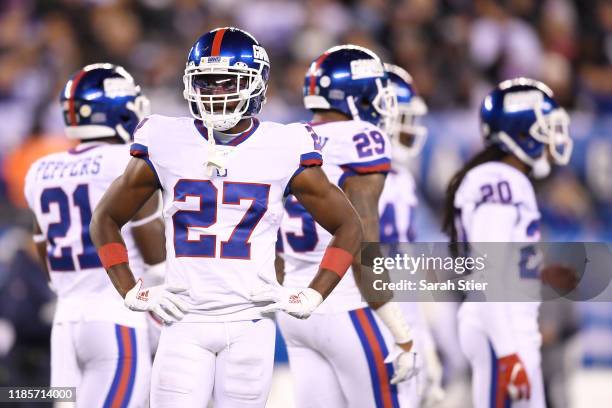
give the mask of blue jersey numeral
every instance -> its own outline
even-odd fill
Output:
[[[316,223],[308,211],[292,196],[287,199],[285,206],[285,210],[290,218],[300,218],[302,223],[302,233],[298,234],[290,232],[285,233],[287,242],[295,252],[306,252],[314,250],[318,242],[318,235],[316,229]]]
[[[73,194],[73,200],[75,205],[79,210],[81,221],[81,236],[83,252],[77,256],[79,265],[81,269],[97,268],[102,266],[95,247],[91,239],[89,228],[92,216],[92,212],[89,197],[89,186],[86,184],[82,184],[76,188]]]
[[[211,234],[199,234],[196,239],[189,239],[188,232],[190,228],[208,228],[217,222],[218,202],[217,188],[208,180],[192,180],[182,179],[177,182],[174,189],[174,202],[186,202],[187,197],[196,197],[199,201],[198,209],[192,210],[179,210],[173,216],[175,255],[179,257],[205,257],[212,258],[216,257],[216,236]],[[267,210],[268,206],[270,185],[266,184],[231,182],[223,182],[223,204],[240,205],[241,200],[252,200],[251,205],[233,231],[228,240],[221,242],[220,258],[250,259],[251,251],[249,239],[255,228]]]
[[[371,131],[367,133],[360,133],[352,137],[355,143],[355,147],[360,158],[372,156],[375,153],[380,154],[384,153],[385,149],[385,140],[383,136],[380,132],[376,131]]]
[[[194,180],[180,179],[174,187],[174,199],[175,203],[186,202],[187,197],[196,197],[199,201],[199,207],[195,210],[179,210],[173,215],[174,237],[174,242],[175,252],[177,257],[202,257],[215,258],[216,236],[208,234],[199,234],[197,239],[189,239],[188,234],[189,227],[195,227],[206,228],[212,226],[217,220],[217,189],[210,180]]]
[[[70,205],[68,195],[59,187],[48,188],[43,190],[41,196],[41,209],[43,214],[47,214],[50,212],[51,204],[57,204],[59,211],[59,221],[48,225],[47,235],[47,239],[50,245],[48,251],[49,266],[52,271],[75,271],[75,266],[72,254],[73,252],[71,247],[61,247],[59,256],[54,255],[58,246],[56,240],[66,236],[70,228],[71,224]],[[74,206],[78,208],[81,220],[81,239],[83,252],[77,256],[79,267],[81,269],[97,268],[102,266],[90,237],[89,230],[92,214],[89,198],[89,190],[87,184],[82,184],[77,186],[72,196]]]
[[[245,183],[235,182],[224,182],[223,204],[229,204],[240,205],[241,200],[251,200],[251,204],[249,208],[235,228],[229,239],[221,243],[221,258],[227,258],[250,259],[251,249],[251,244],[248,242],[254,229],[265,213],[268,205],[270,185],[266,184]]]
[[[507,181],[499,181],[495,186],[492,184],[486,184],[480,187],[482,195],[480,203],[493,202],[501,203],[506,204],[512,202],[512,194],[510,186]]]
[[[47,231],[47,239],[50,245],[47,253],[50,269],[54,271],[74,271],[75,267],[72,257],[72,247],[60,247],[60,256],[53,256],[58,246],[56,239],[65,237],[70,227],[70,212],[68,198],[65,192],[58,187],[44,189],[41,195],[41,209],[43,214],[48,214],[50,211],[51,204],[57,204],[59,211],[59,221],[55,223],[49,223]]]
[[[413,228],[414,220],[414,207],[410,205],[407,207],[409,216],[408,223],[408,227],[405,231],[405,235],[403,235],[404,231],[400,231],[399,225],[397,221],[396,208],[393,202],[388,202],[385,206],[380,216],[379,224],[380,226],[380,242],[385,243],[396,243],[403,242],[403,240],[407,240],[407,242],[413,242],[415,239],[415,233]]]
[[[540,254],[538,252],[537,248],[533,245],[529,245],[524,247],[520,249],[519,271],[520,277],[524,279],[539,279],[539,271],[541,264]]]
[[[380,243],[396,243],[400,241],[399,233],[396,220],[395,207],[393,203],[387,203],[384,208],[383,212],[380,216]]]

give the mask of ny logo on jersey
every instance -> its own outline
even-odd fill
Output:
[[[322,150],[328,140],[327,136],[323,141],[322,139],[314,130],[309,124],[304,124],[305,127],[311,136],[313,140],[314,144],[314,149],[320,151]]]
[[[215,170],[217,178],[218,177],[226,177],[228,173],[227,170],[228,169],[222,168],[223,169],[216,168]]]

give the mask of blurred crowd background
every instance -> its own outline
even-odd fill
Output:
[[[235,25],[252,33],[268,51],[271,59],[271,81],[262,118],[283,122],[309,119],[301,103],[303,77],[312,59],[331,46],[341,43],[355,43],[372,49],[385,60],[407,68],[431,111],[423,122],[429,127],[429,139],[422,154],[411,166],[419,186],[420,203],[417,213],[417,240],[445,240],[440,232],[440,212],[445,186],[453,172],[481,146],[477,113],[482,96],[500,80],[521,75],[543,80],[554,90],[557,100],[570,111],[575,150],[570,166],[557,170],[546,184],[538,186],[546,241],[612,241],[612,1],[606,0],[289,0],[1,0],[0,13],[0,384],[45,384],[48,379],[48,338],[54,298],[45,285],[30,244],[30,218],[22,195],[23,178],[30,163],[43,154],[67,148],[58,96],[68,77],[86,63],[107,62],[124,65],[151,99],[154,113],[189,116],[182,94],[182,75],[188,50],[196,38],[213,27]],[[578,336],[596,333],[595,339],[612,345],[612,311],[600,305],[591,309],[568,306],[567,314],[554,307],[543,313],[547,348],[562,349]],[[569,401],[563,382],[550,385],[548,380],[551,406],[562,407]],[[544,368],[557,379],[562,371],[554,364]],[[612,350],[604,350],[602,359],[612,368]]]

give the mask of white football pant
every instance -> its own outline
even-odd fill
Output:
[[[277,321],[287,345],[291,372],[294,380],[297,408],[384,408],[415,407],[420,397],[417,393],[418,381],[425,381],[418,376],[397,385],[389,384],[394,372],[392,362],[384,362],[389,352],[393,351],[394,340],[384,325],[375,315],[369,307],[350,311],[336,313],[314,314],[305,320],[299,320],[282,313],[277,313]],[[422,360],[417,360],[417,365],[422,366]]]
[[[151,367],[151,362],[147,332],[145,328],[134,328],[118,325],[112,322],[92,321],[94,322],[67,322],[55,323],[52,328],[51,341],[51,387],[76,387],[76,406],[86,408],[98,407],[109,408],[144,408],[148,406],[148,402]]]
[[[264,408],[270,390],[274,358],[275,337],[276,333],[274,323],[270,318],[244,321],[204,323],[192,323],[180,322],[163,327],[153,365],[151,392],[151,408],[206,408],[211,400],[215,408]]]
[[[461,349],[470,363],[472,371],[472,395],[474,408],[543,408],[546,406],[541,367],[541,357],[538,343],[518,332],[513,333],[519,348],[518,354],[526,369],[531,389],[531,396],[528,401],[524,400],[512,402],[508,398],[503,407],[495,406],[496,394],[500,391],[496,381],[497,375],[497,359],[501,356],[496,356],[491,344],[486,335],[480,328],[459,318],[459,341]]]

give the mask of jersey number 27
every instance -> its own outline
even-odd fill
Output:
[[[217,222],[218,202],[218,190],[210,180],[200,180],[180,179],[174,187],[174,203],[186,203],[188,197],[196,197],[199,201],[199,207],[193,210],[181,209],[173,215],[175,253],[177,257],[201,257],[212,258],[216,257],[216,235],[206,234],[200,234],[194,239],[189,238],[189,228],[208,228]],[[236,226],[227,241],[222,241],[220,247],[220,258],[245,259],[250,259],[251,253],[251,245],[249,240],[253,231],[267,210],[268,206],[270,185],[266,184],[235,182],[225,181],[222,188],[222,204],[240,205],[242,200],[251,200],[251,205]]]

